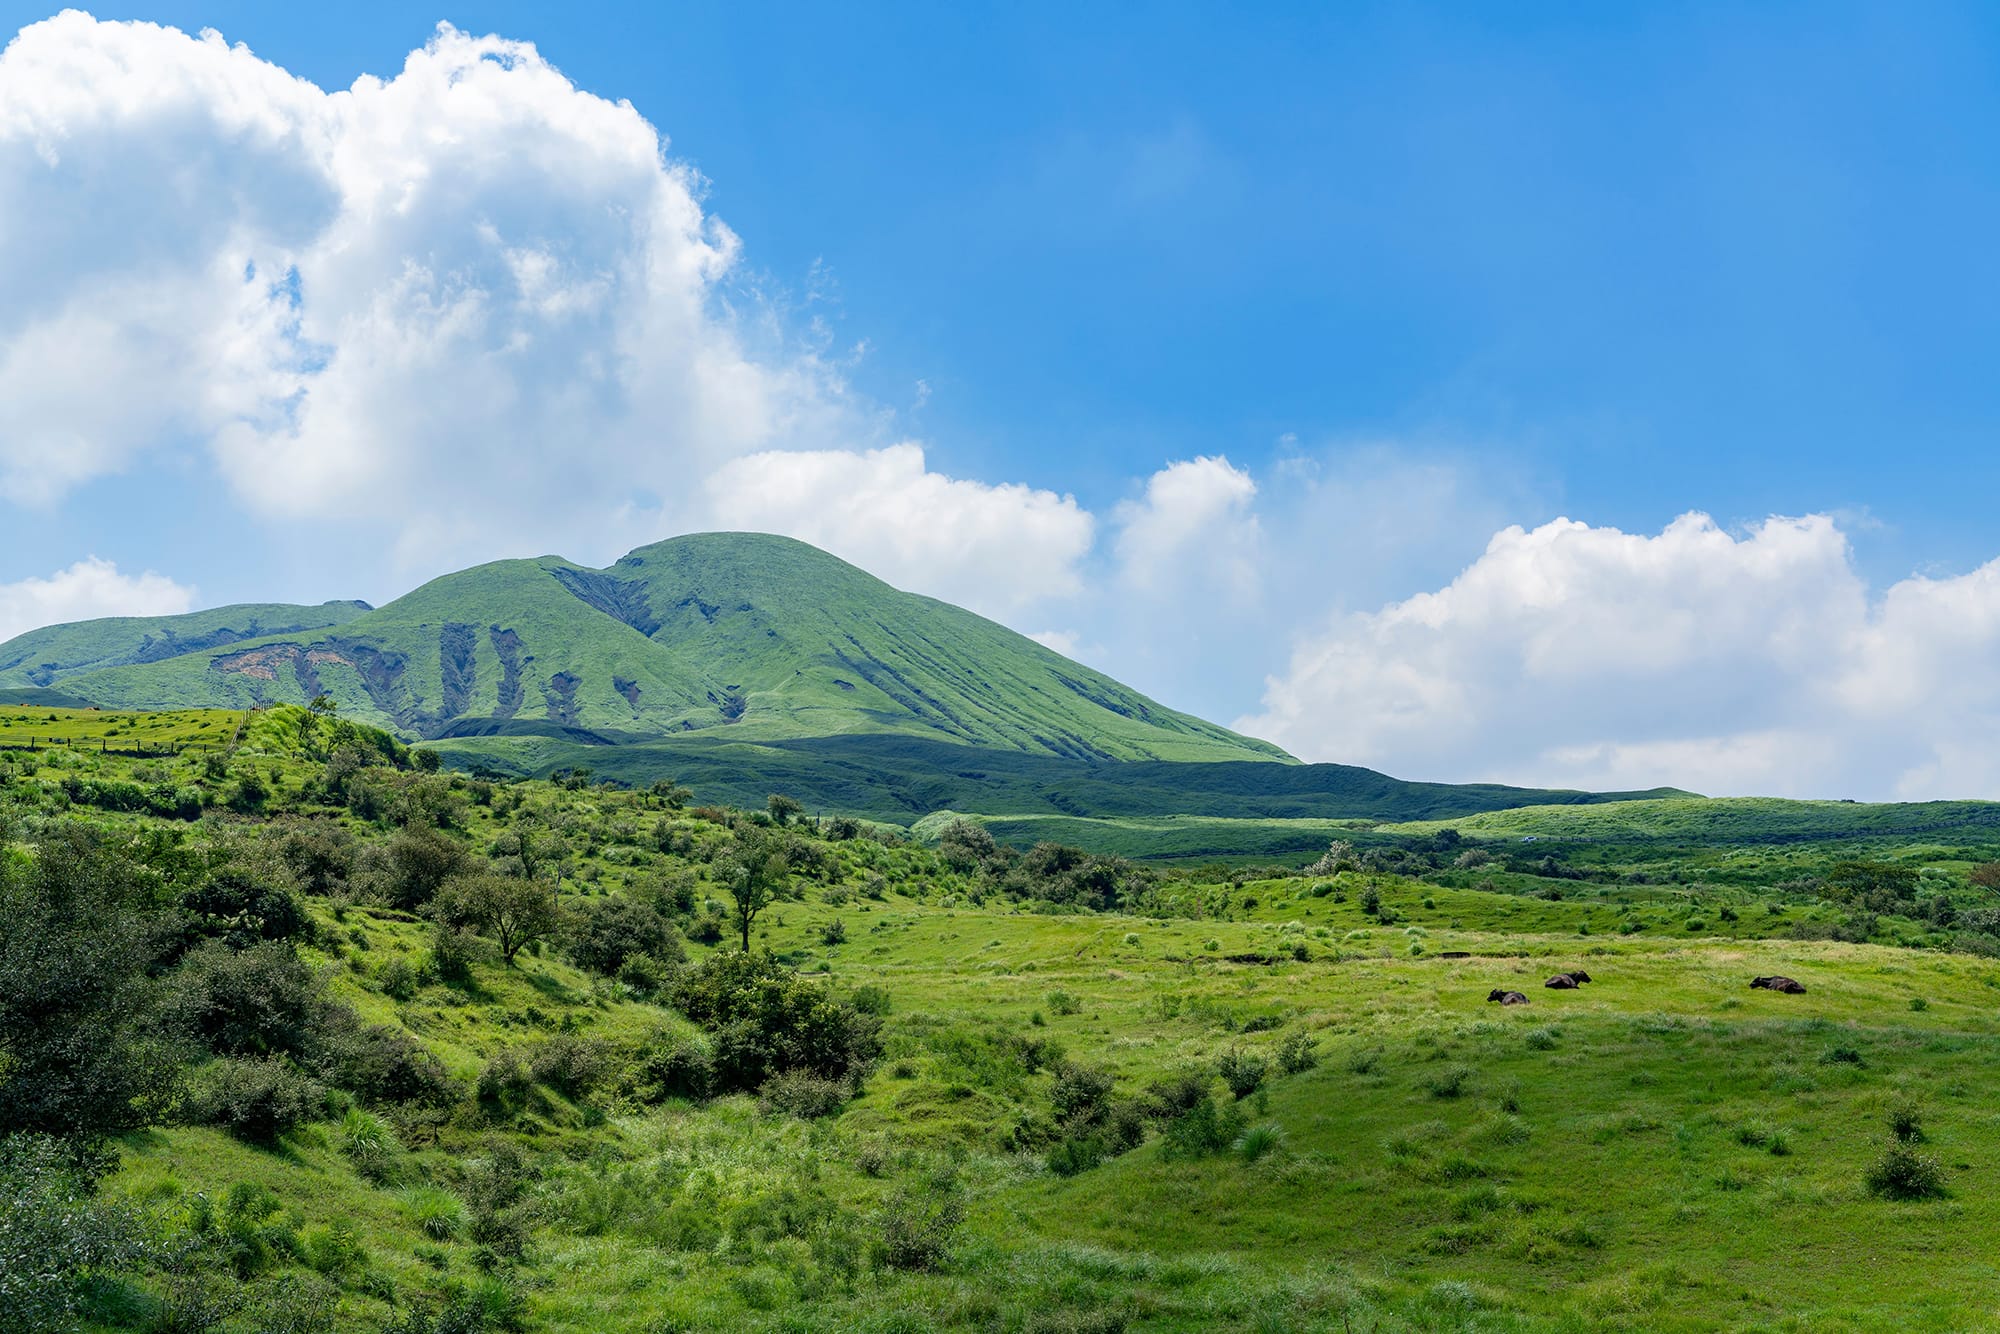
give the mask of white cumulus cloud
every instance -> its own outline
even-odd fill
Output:
[[[1220,456],[1173,462],[1151,475],[1140,498],[1119,504],[1114,516],[1119,528],[1115,546],[1121,580],[1134,589],[1149,592],[1211,588],[1245,599],[1257,596],[1263,559],[1260,522],[1253,508],[1258,488],[1251,475]]]
[[[582,557],[605,556],[685,519],[685,479],[745,453],[824,437],[848,421],[841,382],[810,350],[776,343],[754,297],[731,288],[738,241],[701,203],[702,182],[665,156],[663,139],[634,109],[580,91],[528,44],[441,29],[395,76],[328,93],[222,40],[142,23],[101,23],[74,11],[23,30],[0,57],[0,499],[39,504],[161,451],[209,458],[247,507],[266,518],[322,521],[366,551],[390,542],[402,568],[426,574],[452,560],[513,552],[523,533]]]
[[[114,563],[92,556],[46,577],[32,577],[0,585],[0,642],[48,624],[107,616],[148,616],[178,614],[194,608],[195,591],[151,570],[138,575],[121,574]]]
[[[868,451],[770,451],[734,460],[716,471],[707,482],[707,512],[722,526],[783,533],[824,548],[896,585],[1000,616],[1045,599],[1076,594],[1082,587],[1078,567],[1094,541],[1094,518],[1071,497],[1015,484],[995,485],[952,477],[930,470],[921,446],[905,443]]]
[[[1716,792],[1865,797],[2000,796],[2000,562],[1952,579],[1905,579],[1875,598],[1854,566],[1846,537],[1831,517],[1773,518],[1736,535],[1690,513],[1651,537],[1561,519],[1530,530],[1508,527],[1448,586],[1365,613],[1343,615],[1299,641],[1287,670],[1268,681],[1262,711],[1238,724],[1306,756],[1382,766],[1409,775],[1619,787],[1675,784]]]

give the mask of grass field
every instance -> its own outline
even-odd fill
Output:
[[[1742,873],[1553,880],[1493,863],[1410,875],[1352,869],[1317,877],[1203,870],[1155,872],[1132,883],[1125,911],[1092,912],[1011,898],[921,843],[860,837],[813,842],[819,865],[757,919],[752,942],[806,978],[881,1012],[881,1052],[849,1099],[804,1115],[753,1095],[662,1101],[633,1082],[653,1052],[711,1040],[654,992],[578,969],[559,947],[530,947],[509,967],[483,939],[459,981],[438,971],[434,925],[360,889],[369,857],[421,811],[480,856],[535,828],[563,841],[562,901],[570,910],[678,886],[699,913],[724,902],[716,859],[746,827],[739,817],[670,809],[660,794],[370,768],[373,796],[331,805],[293,711],[264,714],[58,715],[70,730],[181,743],[243,729],[222,757],[124,758],[88,746],[0,756],[0,835],[23,841],[82,816],[185,857],[248,856],[304,819],[345,830],[362,850],[352,887],[308,901],[315,927],[294,948],[357,1022],[410,1036],[441,1061],[460,1099],[448,1106],[367,1104],[345,1093],[264,1148],[181,1117],[126,1136],[103,1192],[176,1246],[200,1237],[233,1277],[146,1267],[91,1289],[88,1329],[413,1333],[453,1313],[467,1331],[858,1330],[2000,1330],[1993,1280],[2000,1234],[2000,966],[1928,921],[1881,916],[1866,944],[1817,938],[1853,919],[1797,875],[1828,853],[1811,840],[1707,849]],[[1929,894],[1982,902],[1965,849],[1897,845]],[[1135,1142],[1081,1138],[1062,1110],[1080,1080],[1140,1119]],[[1869,1186],[1900,1126],[1939,1183],[1924,1199],[1889,1199]],[[86,805],[125,789],[197,794],[197,821]],[[512,1060],[539,1071],[552,1050],[587,1053],[596,1075],[537,1074],[484,1093]],[[1467,820],[1496,845],[1568,815],[1533,811]],[[1212,1119],[1157,1111],[1192,1086]],[[1437,829],[1347,831],[1424,847]],[[1751,977],[1794,976],[1803,996],[1750,989]],[[1594,979],[1575,991],[1540,984],[1576,967]],[[1527,1006],[1489,1004],[1493,988],[1523,991]],[[691,964],[735,947],[687,944]]]
[[[242,712],[207,709],[176,711],[121,712],[92,709],[56,709],[0,705],[0,747],[10,748],[74,743],[84,749],[165,749],[205,747],[218,750],[231,741],[248,721]]]

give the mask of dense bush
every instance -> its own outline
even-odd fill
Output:
[[[288,887],[272,884],[252,868],[227,865],[213,873],[203,884],[183,895],[180,906],[192,916],[194,929],[201,934],[220,938],[233,947],[246,948],[261,941],[277,941],[308,934],[312,922],[298,896]]]
[[[382,1025],[363,1026],[349,1020],[337,1027],[327,1040],[321,1066],[328,1079],[371,1103],[445,1106],[458,1100],[460,1092],[442,1061],[405,1032]]]
[[[326,1089],[285,1061],[274,1059],[253,1060],[224,1058],[213,1062],[199,1074],[185,1110],[190,1121],[218,1126],[251,1143],[268,1144],[301,1123],[322,1116],[326,1110]]]
[[[610,1047],[604,1042],[562,1034],[549,1039],[535,1048],[529,1057],[529,1070],[534,1081],[556,1090],[570,1098],[578,1098],[591,1092],[611,1071]]]
[[[168,1005],[169,1022],[189,1034],[215,1053],[234,1056],[303,1055],[316,1051],[327,1032],[333,1011],[320,976],[298,959],[287,944],[267,943],[239,951],[212,940],[193,952],[172,975]]]
[[[435,829],[413,825],[402,828],[387,843],[384,892],[391,905],[412,912],[427,905],[447,882],[466,871],[469,861],[465,848],[454,838]]]
[[[759,1091],[759,1106],[767,1114],[780,1113],[806,1120],[813,1120],[837,1114],[853,1094],[845,1081],[826,1079],[797,1069],[771,1076]]]
[[[147,1124],[170,1102],[180,1075],[179,1053],[154,1024],[159,989],[151,976],[175,934],[153,904],[153,875],[123,848],[85,826],[68,824],[39,841],[27,863],[0,855],[0,1031],[5,1050],[0,1062],[0,1133],[25,1130],[84,1135],[111,1133]]]
[[[1217,1060],[1217,1073],[1237,1100],[1247,1098],[1261,1087],[1268,1071],[1268,1064],[1262,1056],[1233,1049]]]
[[[1280,1069],[1287,1074],[1298,1074],[1316,1067],[1318,1063],[1318,1041],[1305,1031],[1295,1031],[1286,1037],[1279,1047],[1278,1062]]]
[[[651,905],[626,895],[592,900],[570,911],[565,933],[565,951],[576,966],[603,976],[616,976],[634,956],[644,956],[671,970],[685,963],[686,953],[678,931],[667,917]]]
[[[627,1093],[642,1103],[653,1104],[676,1098],[697,1102],[710,1096],[714,1081],[713,1062],[708,1050],[692,1038],[680,1034],[662,1033],[647,1043],[631,1066],[627,1081]]]
[[[682,975],[673,992],[674,1002],[690,1019],[712,1032],[716,1091],[753,1091],[775,1074],[801,1070],[828,1079],[842,1079],[861,1074],[879,1053],[879,1019],[833,997],[824,986],[802,978],[768,954],[730,953],[716,953]]]
[[[1163,1154],[1170,1159],[1183,1159],[1213,1156],[1230,1147],[1243,1127],[1243,1114],[1235,1105],[1224,1108],[1205,1093],[1198,1102],[1166,1123],[1163,1132]]]
[[[81,1168],[74,1147],[42,1134],[0,1136],[0,1314],[6,1328],[25,1334],[51,1334],[72,1329],[88,1282],[130,1259],[138,1249],[139,1231],[127,1214],[92,1199],[92,1182]]]

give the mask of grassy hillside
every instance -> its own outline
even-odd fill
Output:
[[[1043,754],[964,747],[913,737],[875,735],[747,743],[707,735],[608,747],[567,737],[450,737],[431,745],[455,767],[533,776],[586,767],[596,776],[642,785],[670,775],[721,801],[753,805],[773,791],[791,794],[815,809],[902,822],[944,809],[1021,816],[1044,814],[1126,821],[1184,813],[1243,821],[1448,818],[1517,805],[1622,801],[1661,793],[1590,793],[1500,786],[1412,783],[1353,766],[1245,761],[1091,763]]]
[[[913,735],[965,745],[1094,760],[1289,759],[1281,751],[1156,703],[995,623],[935,600],[906,594],[806,544],[763,534],[705,534],[640,548],[606,570],[589,570],[556,558],[499,562],[446,576],[322,634],[274,633],[164,661],[109,666],[65,681],[65,688],[108,707],[239,707],[268,702],[302,703],[323,690],[348,714],[413,737],[586,731],[613,741],[701,732],[759,741],[858,734]]]
[[[1747,845],[1874,838],[1912,839],[1935,834],[1985,830],[2000,837],[2000,803],[1980,801],[1937,801],[1918,803],[1871,803],[1750,798],[1685,799],[1628,800],[1611,807],[1525,805],[1450,821],[1461,834],[1483,838],[1557,840],[1627,844],[1650,842]],[[1443,826],[1437,820],[1383,825],[1380,832],[1425,835]]]
[[[174,616],[109,618],[44,627],[0,644],[0,689],[49,687],[76,675],[131,664],[144,664],[270,635],[296,634],[344,624],[369,611],[365,603],[331,602],[312,607],[283,604],[242,604]]]
[[[13,1003],[37,867],[78,867],[57,889],[176,905],[197,946],[145,978],[202,1037],[187,1071],[190,1097],[116,1140],[117,1169],[58,1216],[17,1194],[16,1223],[88,1230],[95,1209],[138,1220],[142,1238],[73,1290],[88,1329],[385,1334],[492,1331],[825,1330],[1178,1331],[1973,1330],[1993,1328],[1989,1251],[2000,1242],[1993,1107],[2000,1099],[1999,939],[1871,913],[1861,940],[1819,938],[1858,919],[1808,886],[1539,879],[1498,866],[1264,878],[1049,861],[679,807],[680,795],[357,766],[352,744],[285,710],[144,723],[186,737],[231,716],[242,726],[219,757],[126,758],[82,746],[0,756],[0,1005]],[[736,952],[709,932],[741,855],[774,837],[789,848],[784,889],[752,927],[779,972],[744,995],[765,1007],[788,985],[879,1021],[879,1052],[835,1090],[792,1084],[688,1097],[673,1073],[754,1042],[757,1008],[704,1027],[682,982]],[[586,969],[574,925],[504,962],[493,923],[451,927],[450,897],[396,906],[413,869],[445,845],[503,881],[523,874],[523,846],[572,923],[633,903],[672,919],[685,961]],[[279,1063],[327,1082],[267,1139],[204,1091],[240,1063],[243,1022],[275,1044]],[[250,883],[298,895],[307,919],[258,944],[224,891]],[[1981,905],[1984,879],[1913,844],[1926,898]],[[163,820],[123,806],[121,793],[172,790],[202,818]],[[19,1159],[0,1123],[0,1190],[23,1190]],[[1800,979],[1803,996],[1749,989],[1768,972]],[[416,1078],[398,1042],[435,1057],[438,1073]],[[1579,966],[1594,980],[1570,992],[1540,982]],[[24,1105],[0,1062],[0,1117]],[[1526,992],[1523,1008],[1488,1004],[1495,986]],[[1434,846],[1437,829],[1374,835]]]

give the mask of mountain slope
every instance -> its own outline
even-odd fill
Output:
[[[316,630],[285,630],[156,661],[130,661],[62,679],[65,690],[109,707],[246,706],[332,696],[345,714],[415,737],[524,734],[627,741],[706,732],[752,742],[862,734],[900,735],[1081,760],[1291,760],[1281,750],[1163,706],[1010,630],[949,604],[904,592],[804,543],[760,534],[701,534],[642,547],[603,571],[553,557],[498,562],[444,576],[377,610]]]
[[[188,653],[272,635],[297,634],[344,624],[370,611],[366,603],[341,601],[311,607],[287,604],[241,604],[173,616],[105,618],[39,628],[0,644],[0,689],[46,688],[69,677],[116,666],[157,662]]]

